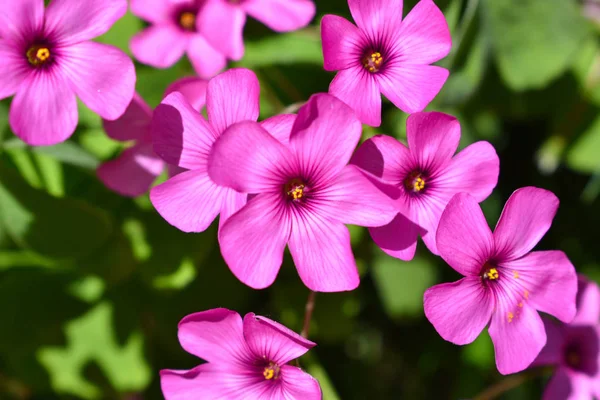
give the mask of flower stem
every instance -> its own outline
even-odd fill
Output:
[[[312,291],[309,294],[305,307],[305,314],[303,326],[301,333],[301,337],[308,338],[310,324],[315,305],[316,292]]]
[[[524,373],[509,376],[502,380],[488,387],[476,396],[474,396],[472,400],[492,400],[497,398],[504,393],[519,386],[523,383],[527,381],[543,375],[548,370],[545,368],[538,368],[522,372]]]

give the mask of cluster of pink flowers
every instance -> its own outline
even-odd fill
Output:
[[[134,63],[119,49],[89,41],[108,30],[127,10],[126,0],[52,0],[45,10],[43,0],[0,0],[0,99],[14,95],[9,122],[15,134],[31,145],[48,145],[67,140],[77,125],[76,96],[104,119],[106,134],[119,141],[136,141],[117,158],[100,166],[97,174],[108,187],[128,197],[145,193],[168,165],[170,179],[150,190],[151,203],[166,221],[185,232],[204,232],[219,215],[218,241],[225,261],[238,280],[258,290],[274,283],[287,245],[304,285],[313,291],[330,292],[354,290],[360,283],[346,223],[367,227],[375,243],[388,255],[404,260],[413,259],[419,235],[429,249],[464,277],[460,281],[433,286],[424,293],[425,315],[443,338],[458,345],[470,343],[488,326],[494,345],[498,370],[505,375],[523,370],[534,362],[560,365],[550,386],[575,399],[593,392],[598,397],[598,321],[600,306],[598,287],[579,279],[579,300],[576,308],[577,277],[574,267],[562,251],[531,251],[549,229],[560,202],[551,192],[535,187],[518,188],[509,198],[495,230],[491,231],[478,204],[489,196],[498,182],[499,158],[489,142],[476,142],[456,154],[461,134],[458,119],[440,112],[421,112],[442,88],[450,72],[430,64],[448,55],[452,42],[444,16],[432,0],[422,0],[404,17],[400,0],[348,0],[355,25],[335,15],[327,15],[320,21],[325,70],[338,71],[327,93],[314,94],[295,114],[281,114],[258,123],[260,87],[256,75],[248,69],[232,69],[215,76],[229,60],[240,60],[244,52],[242,33],[247,13],[279,33],[306,26],[316,14],[312,0],[131,0],[131,11],[151,25],[132,39],[131,49],[136,59],[159,69],[171,66],[186,53],[199,76],[174,82],[154,112],[135,91]],[[209,362],[189,371],[163,370],[160,377],[166,399],[320,399],[322,394],[315,379],[288,363],[316,345],[268,318],[216,309],[186,316],[179,325],[179,340],[185,350]],[[407,122],[407,146],[390,136],[378,135],[359,145],[363,123],[378,127],[381,122],[381,93],[409,116]],[[567,325],[560,326],[539,316],[538,311],[552,315]],[[207,119],[199,112],[206,105]]]

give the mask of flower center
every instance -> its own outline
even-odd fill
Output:
[[[269,366],[264,367],[263,373],[263,377],[267,380],[269,380],[278,379],[280,371],[280,367],[275,363],[271,362],[267,365]]]
[[[425,188],[425,180],[422,174],[418,171],[413,171],[405,178],[404,183],[405,188],[410,191],[417,193],[421,191]]]
[[[49,48],[45,45],[33,45],[27,50],[26,55],[29,63],[34,66],[39,66],[44,64],[48,62],[51,56]]]
[[[180,14],[179,19],[179,23],[181,27],[185,30],[190,31],[195,31],[196,29],[196,14],[190,11],[185,11]]]
[[[485,281],[495,281],[499,280],[500,275],[498,269],[494,266],[488,263],[485,263],[483,267],[480,275],[482,280]]]
[[[581,366],[581,358],[579,354],[576,350],[572,349],[571,349],[567,351],[566,358],[566,363],[572,368],[576,370],[578,370]]]
[[[290,199],[294,201],[298,201],[302,199],[305,195],[306,186],[304,182],[297,178],[293,178],[286,184],[284,190],[286,194]]]
[[[384,60],[380,52],[376,51],[368,51],[362,59],[362,64],[366,70],[372,73],[377,73],[380,69],[382,65]]]

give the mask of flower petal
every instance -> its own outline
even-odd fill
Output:
[[[154,145],[154,151],[169,164],[176,165],[188,169],[206,169],[206,163],[214,143],[218,135],[210,124],[204,119],[200,113],[193,108],[181,93],[175,92],[168,95],[156,109],[154,113],[152,125],[152,137]]]
[[[234,275],[245,284],[255,289],[262,289],[271,285],[275,279],[282,263],[284,250],[290,234],[290,220],[279,193],[275,194],[262,193],[252,198],[243,208],[228,219],[219,231],[219,241],[222,255]]]
[[[184,77],[172,83],[165,91],[165,96],[176,91],[182,93],[185,98],[195,110],[200,111],[206,105],[206,94],[208,82],[204,79],[195,76],[193,77]]]
[[[411,221],[402,214],[398,213],[394,219],[387,225],[379,227],[373,227],[369,228],[370,235],[375,243],[387,254],[391,256],[405,261],[409,261],[413,259],[416,251],[418,234],[423,234],[423,229]]]
[[[441,257],[455,270],[465,276],[472,276],[479,275],[481,268],[492,254],[494,247],[492,233],[478,204],[473,197],[465,193],[461,193],[454,196],[447,205],[441,217],[437,231],[436,242]]]
[[[131,13],[148,22],[155,23],[166,22],[172,20],[171,13],[173,10],[173,3],[171,1],[159,0],[130,0]]]
[[[249,193],[258,193],[275,190],[277,186],[284,185],[289,176],[290,164],[293,159],[292,153],[280,142],[263,129],[258,123],[246,121],[235,124],[225,131],[215,143],[208,162],[208,170],[212,179],[219,185],[230,187],[240,192]]]
[[[535,309],[526,304],[516,313],[511,303],[498,300],[496,304],[496,310],[493,314],[489,328],[489,332],[495,349],[496,364],[499,372],[504,375],[518,372],[524,370],[534,361],[546,342],[546,335],[542,320]]]
[[[115,22],[124,16],[127,10],[127,0],[52,0],[46,9],[45,20],[45,31],[46,35],[54,36],[59,40],[61,44],[75,44],[95,38],[107,32]]]
[[[168,68],[174,65],[184,54],[190,41],[175,25],[156,25],[149,27],[138,33],[131,39],[130,46],[131,51],[135,58],[142,63],[158,68]]]
[[[243,8],[249,15],[258,20],[273,30],[279,32],[291,31],[299,29],[308,25],[315,15],[316,10],[313,0],[247,0],[241,4]]]
[[[198,16],[197,24],[199,31],[208,41],[213,47],[220,50],[224,55],[233,60],[239,60],[243,57],[244,51],[243,30],[246,20],[246,15],[242,8],[236,4],[221,0],[207,0],[204,4]]]
[[[433,99],[439,92],[449,76],[449,71],[443,68],[437,66],[423,65],[416,65],[397,63],[391,63],[386,65],[385,70],[381,73],[377,74],[376,79],[380,91],[397,107],[407,113],[412,113],[422,111]]]
[[[547,384],[542,397],[543,400],[592,400],[592,395],[586,377],[574,373],[567,370],[567,368],[561,367],[556,370],[554,374]]]
[[[359,285],[360,281],[353,253],[350,244],[350,235],[348,229],[341,223],[327,219],[315,213],[303,212],[294,216],[291,235],[289,241],[289,249],[303,283],[311,290],[322,292],[334,292],[354,290]]]
[[[407,120],[407,140],[410,151],[417,161],[420,168],[432,174],[449,163],[457,149],[460,140],[461,132],[460,124],[456,118],[447,114],[436,112],[418,112],[410,115]]]
[[[297,400],[322,400],[322,393],[318,381],[310,375],[299,368],[289,365],[284,365],[281,369],[281,375],[282,383],[279,387],[282,393],[281,398]]]
[[[187,50],[189,59],[197,74],[202,78],[209,79],[225,68],[227,64],[227,60],[224,54],[210,45],[208,41],[202,35],[196,34],[191,36]]]
[[[201,232],[207,229],[219,213],[221,209],[227,194],[231,189],[220,187],[211,180],[205,170],[189,170],[170,178],[165,182],[153,188],[150,193],[150,200],[160,215],[172,225],[185,232]]]
[[[142,143],[127,149],[117,158],[104,163],[98,168],[97,173],[100,180],[110,189],[124,196],[132,197],[136,197],[147,192],[156,179],[164,171],[165,163],[153,152],[151,143]]]
[[[268,132],[279,141],[285,145],[289,144],[289,138],[294,124],[297,116],[294,114],[279,114],[260,122],[261,127]]]
[[[552,315],[566,323],[571,322],[576,313],[577,278],[575,269],[564,253],[560,251],[535,251],[519,259],[499,264],[502,268],[513,272],[505,275],[510,285],[517,286],[516,290],[522,293],[526,290],[525,299],[536,309]]]
[[[106,120],[102,121],[104,130],[110,138],[121,141],[140,140],[146,138],[150,139],[152,116],[153,112],[140,95],[135,92],[132,100],[122,116],[117,119],[112,121]]]
[[[586,278],[580,275],[578,281],[577,306],[577,313],[570,325],[581,324],[597,325],[600,320],[600,291],[598,285],[594,282],[590,281]]]
[[[350,10],[354,20],[360,29],[366,32],[371,39],[376,39],[386,35],[389,32],[397,30],[401,25],[402,17],[403,1],[395,0],[348,0]]]
[[[340,100],[328,94],[317,94],[312,96],[305,105],[300,108],[290,138],[290,146],[294,149],[299,161],[301,171],[308,178],[317,181],[333,179],[348,163],[360,139],[362,131],[362,126],[352,110]]]
[[[473,342],[489,322],[495,306],[493,298],[481,283],[479,277],[468,277],[455,282],[436,285],[428,289],[424,295],[424,307],[425,315],[442,338],[455,344],[462,345]]]
[[[17,44],[5,39],[0,39],[0,69],[2,72],[0,75],[0,100],[14,95],[22,84],[26,81],[31,74],[34,73],[23,56],[19,52],[19,48]]]
[[[335,96],[350,106],[356,113],[361,122],[374,127],[378,127],[381,123],[381,98],[379,88],[372,75],[366,72],[366,70],[360,66],[339,71],[329,86],[329,93]]]
[[[209,81],[207,92],[207,109],[209,121],[216,131],[220,133],[224,132],[228,127],[235,123],[245,121],[257,121],[259,113],[259,106],[260,88],[258,80],[255,74],[251,70],[240,68],[234,68],[220,74]]]
[[[427,193],[421,198],[413,199],[410,194],[405,193],[400,204],[400,212],[405,214],[407,218],[422,228],[420,234],[429,251],[436,255],[439,255],[439,250],[436,241],[436,236],[440,220],[443,213],[448,202],[448,197],[441,196],[433,191],[431,193]]]
[[[253,352],[257,359],[266,359],[276,363],[281,366],[303,355],[317,344],[306,339],[284,326],[265,317],[255,315],[254,313],[247,313],[244,318],[244,336],[249,348]]]
[[[377,135],[362,143],[351,159],[351,163],[391,184],[401,184],[414,167],[414,163],[408,148],[396,139],[392,137],[384,135]]]
[[[10,126],[16,135],[29,145],[40,146],[51,145],[63,142],[73,134],[78,121],[78,115],[76,99],[75,95],[62,77],[54,71],[38,71],[29,76],[22,84],[14,98],[11,105],[9,117]]]
[[[112,46],[93,42],[83,42],[63,49],[64,55],[64,61],[62,69],[70,83],[72,89],[89,108],[100,115],[103,119],[115,120],[123,114],[134,96],[136,77],[133,62],[124,52]]]
[[[20,41],[30,38],[35,35],[40,33],[44,24],[44,0],[20,0],[18,1],[4,1],[0,2],[0,35],[3,39]]]
[[[247,202],[248,195],[244,193],[240,193],[233,190],[229,190],[226,194],[221,207],[219,223],[219,228],[234,214],[242,208]]]
[[[435,4],[432,0],[421,0],[408,14],[401,24],[401,28],[399,36],[399,47],[400,51],[404,56],[403,61],[412,64],[429,64],[439,60],[448,55],[452,45],[451,37],[449,28],[443,13]]]
[[[558,198],[550,191],[534,187],[525,187],[517,190],[511,195],[505,205],[494,232],[494,240],[497,254],[504,260],[511,260],[525,255],[538,243],[548,230],[557,211],[559,203]]]
[[[544,324],[544,328],[547,336],[547,340],[545,345],[532,364],[532,366],[552,365],[555,366],[561,363],[563,359],[563,347],[565,343],[566,333],[562,324],[560,325],[549,318],[545,317],[542,320]]]
[[[207,311],[199,312],[188,315],[181,320],[178,325],[178,336],[180,344],[187,352],[212,363],[219,363],[227,365],[243,365],[247,362],[252,360],[252,355],[244,339],[242,318],[237,312],[223,308],[216,308]]]
[[[359,64],[362,56],[361,51],[361,46],[364,40],[358,28],[344,18],[334,15],[325,15],[321,21],[321,30],[322,46],[324,61],[324,69],[328,71],[333,71],[346,69]]]

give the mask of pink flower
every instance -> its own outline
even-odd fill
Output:
[[[206,95],[208,122],[188,103],[182,94],[176,92],[167,96],[154,112],[152,134],[154,151],[167,163],[189,170],[180,174],[153,188],[150,193],[150,199],[156,209],[166,221],[185,232],[200,232],[205,230],[220,212],[220,225],[245,204],[247,196],[232,189],[218,185],[208,175],[207,164],[214,142],[232,124],[242,121],[256,121],[259,114],[259,82],[254,73],[246,69],[230,69],[209,81]],[[281,115],[264,121],[260,124],[273,135],[284,140],[288,137],[295,115]]]
[[[168,68],[172,66],[186,53],[199,76],[205,78],[211,78],[226,66],[226,59],[224,54],[210,45],[202,34],[198,32],[198,13],[206,0],[131,0],[131,10],[133,14],[149,22],[151,26],[134,36],[131,41],[130,47],[135,58],[141,62],[157,68]]]
[[[11,106],[9,118],[10,125],[15,134],[30,145],[51,145],[64,141],[72,135],[78,122],[76,95],[92,110],[105,119],[113,120],[122,115],[133,96],[136,77],[133,63],[123,52],[115,47],[94,42],[90,40],[104,33],[126,12],[127,4],[125,0],[53,0],[45,10],[43,0],[0,0],[0,95],[0,99],[15,95]]]
[[[257,194],[222,226],[219,237],[222,255],[233,273],[245,284],[256,289],[265,288],[273,283],[281,265],[285,248],[287,243],[303,283],[314,291],[339,291],[355,289],[360,282],[351,248],[349,232],[344,224],[375,226],[388,223],[396,213],[394,204],[371,180],[356,167],[346,165],[361,136],[361,125],[351,109],[333,96],[317,93],[301,108],[287,143],[275,140],[259,124],[247,122],[236,124],[229,128],[215,144],[208,166],[210,175],[218,184],[243,192]]]
[[[472,342],[489,322],[489,333],[494,344],[497,369],[504,375],[525,369],[536,357],[546,342],[546,335],[542,321],[537,311],[548,313],[565,322],[570,322],[576,314],[575,299],[577,288],[577,277],[573,266],[562,251],[530,251],[539,241],[550,227],[559,203],[557,197],[549,191],[533,187],[525,187],[515,191],[507,201],[493,235],[477,202],[471,195],[464,193],[455,195],[449,203],[441,218],[437,233],[437,244],[441,256],[452,268],[466,277],[456,282],[433,286],[426,291],[424,297],[425,314],[440,335],[446,340],[461,345]]]
[[[400,109],[408,113],[422,111],[441,89],[449,74],[448,70],[430,64],[446,56],[451,48],[451,39],[448,26],[442,13],[432,0],[421,0],[402,21],[402,0],[348,0],[350,10],[357,27],[339,16],[331,15],[324,16],[321,23],[324,61],[324,68],[328,71],[340,71],[330,85],[330,93],[341,99],[354,109],[363,123],[373,126],[379,126],[381,122],[381,93]]]
[[[266,318],[250,313],[246,314],[243,320],[238,313],[222,308],[218,308],[189,315],[182,319],[179,325],[178,335],[181,346],[188,352],[209,361],[188,371],[176,370],[162,370],[160,375],[163,394],[166,400],[186,400],[190,399],[221,400],[320,400],[322,396],[318,381],[297,367],[287,364],[292,360],[301,356],[316,345],[278,323]]]
[[[533,363],[536,365],[553,365],[557,367],[545,390],[543,400],[562,400],[567,399],[574,400],[583,399],[600,398],[600,292],[598,285],[581,276],[578,281],[579,289],[577,295],[577,314],[571,323],[567,325],[557,323],[544,317],[544,322],[548,339],[546,345]]]
[[[311,21],[315,14],[315,6],[312,0],[207,0],[200,13],[198,26],[200,31],[215,48],[219,49],[229,58],[235,60],[241,59],[244,53],[243,32],[247,14],[262,22],[270,28],[278,32],[292,31],[304,27]]]
[[[119,157],[101,164],[97,171],[99,178],[107,187],[124,196],[135,197],[147,192],[155,180],[162,172],[166,165],[164,161],[154,153],[151,134],[152,110],[139,95],[135,94],[133,99],[123,116],[114,121],[103,120],[104,128],[109,137],[121,141],[136,141],[135,145],[123,151]],[[181,93],[195,110],[200,111],[204,106],[205,102],[207,81],[196,77],[189,77],[178,80],[167,88],[165,95],[176,91]],[[184,170],[171,165],[167,165],[171,177]]]
[[[367,140],[358,150],[350,162],[400,189],[395,196],[399,212],[392,222],[386,226],[370,228],[369,230],[374,241],[385,253],[403,260],[410,260],[414,257],[419,233],[431,252],[438,254],[435,237],[440,217],[449,200],[456,194],[462,192],[470,193],[479,203],[487,198],[496,185],[499,172],[499,160],[493,147],[487,142],[476,142],[454,156],[460,140],[460,126],[456,118],[439,112],[410,114],[407,123],[408,148],[392,137],[379,135]]]

